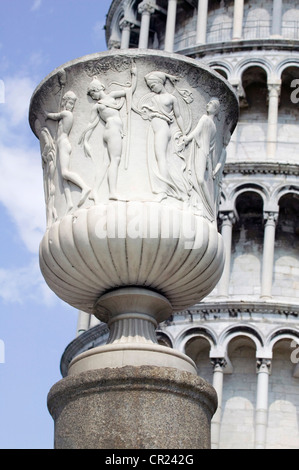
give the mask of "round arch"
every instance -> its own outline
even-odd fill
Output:
[[[121,34],[120,25],[119,27],[120,22],[124,17],[124,9],[123,5],[120,5],[116,12],[114,14],[111,21],[110,28],[109,41],[121,41]]]
[[[297,68],[299,69],[299,59],[293,58],[292,59],[288,58],[279,63],[276,67],[274,72],[278,79],[281,79],[283,72],[287,69],[292,67]]]
[[[280,200],[283,196],[285,196],[289,194],[294,194],[298,196],[299,196],[299,185],[280,185],[273,193],[273,198],[276,202],[278,205]]]
[[[272,331],[266,339],[266,346],[270,348],[271,350],[272,351],[276,343],[281,340],[286,339],[294,340],[299,342],[299,330],[294,328],[286,327],[279,327]],[[290,352],[291,354],[291,349]]]
[[[218,69],[222,71],[226,74],[228,80],[230,79],[232,72],[232,68],[230,64],[226,62],[220,60],[214,61],[216,60],[213,60],[209,62],[208,61],[207,65],[217,71],[217,69]]]
[[[167,332],[161,330],[157,330],[156,333],[157,339],[159,344],[172,348],[173,348],[174,340],[172,336],[171,336],[169,332],[165,333]]]
[[[273,77],[274,71],[271,63],[266,60],[257,58],[245,58],[245,59],[239,62],[236,67],[234,73],[234,78],[238,78],[241,82],[244,71],[245,73],[247,69],[254,67],[258,67],[264,70],[265,74],[266,72],[267,81],[271,78]]]
[[[232,201],[234,208],[235,208],[237,199],[240,195],[245,193],[248,192],[253,192],[257,194],[262,197],[263,203],[263,207],[265,207],[270,198],[270,194],[269,193],[265,187],[259,184],[253,183],[245,183],[247,184],[242,184],[234,187],[231,192],[228,198]]]
[[[260,333],[257,328],[253,327],[252,325],[238,324],[239,325],[230,326],[222,332],[219,338],[219,344],[223,349],[227,356],[228,347],[231,340],[239,336],[243,336],[247,337],[252,340],[255,344],[256,348],[256,355],[258,358],[260,354],[261,355],[264,348],[264,341]]]
[[[209,342],[211,350],[217,345],[217,339],[215,333],[207,327],[200,326],[191,328],[189,327],[182,331],[178,337],[176,338],[175,345],[176,348],[185,353],[185,348],[187,343],[190,339],[199,338],[201,337]]]

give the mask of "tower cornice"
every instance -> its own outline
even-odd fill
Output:
[[[234,174],[238,173],[243,174],[273,174],[288,175],[299,176],[299,164],[295,163],[281,162],[268,161],[248,162],[231,161],[226,163],[224,169],[224,174]]]
[[[201,58],[207,55],[214,54],[236,52],[252,50],[272,50],[295,51],[299,51],[299,40],[287,39],[284,38],[280,39],[258,39],[234,41],[211,43],[197,45],[175,51],[181,54],[194,58]]]

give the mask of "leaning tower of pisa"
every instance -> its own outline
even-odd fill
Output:
[[[185,311],[178,312],[165,323],[159,326],[158,336],[160,343],[185,353],[195,361],[199,375],[211,383],[218,393],[219,405],[212,422],[212,449],[299,448],[298,422],[299,418],[299,321],[299,59],[299,1],[292,0],[113,0],[107,15],[106,28],[107,48],[112,49],[134,48],[163,50],[191,57],[209,66],[225,77],[236,90],[239,97],[240,113],[239,122],[227,146],[218,216],[219,228],[225,244],[226,260],[222,277],[213,292],[200,303]],[[67,346],[61,361],[62,376],[67,374],[68,365],[75,355],[106,342],[108,335],[107,325],[80,311],[76,338]]]

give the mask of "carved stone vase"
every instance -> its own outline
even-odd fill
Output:
[[[224,259],[222,239],[218,232],[216,220],[225,150],[238,118],[238,103],[234,91],[220,75],[190,59],[173,54],[132,49],[90,55],[68,63],[54,71],[41,83],[33,94],[30,110],[30,126],[40,141],[44,179],[45,198],[47,210],[47,229],[40,246],[40,267],[47,284],[60,298],[76,308],[92,314],[109,325],[110,336],[107,344],[79,355],[70,364],[68,381],[88,374],[107,374],[107,367],[115,376],[115,370],[130,370],[158,368],[160,373],[184,374],[197,381],[195,364],[185,354],[157,343],[155,328],[174,312],[182,310],[198,302],[213,290],[221,275]],[[63,439],[57,430],[56,447],[101,447],[106,446],[99,437],[91,444]],[[56,404],[59,390],[50,392],[49,407],[58,428],[61,406]],[[201,393],[209,404],[208,421],[216,408],[212,390]],[[124,440],[115,440],[110,436],[109,445],[126,445]],[[144,446],[154,446],[153,441],[145,438]],[[192,441],[189,445],[207,446],[205,438],[205,444]]]

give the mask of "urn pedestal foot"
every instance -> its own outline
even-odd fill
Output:
[[[197,374],[196,364],[186,355],[169,347],[158,345],[155,331],[159,322],[171,315],[172,308],[168,300],[162,295],[151,290],[138,287],[116,289],[100,297],[95,304],[94,311],[96,316],[107,323],[110,329],[110,336],[106,345],[93,348],[75,357],[69,367],[68,375],[74,375],[89,370],[121,367],[128,366],[137,366],[148,365],[162,367],[172,367],[195,374]]]

